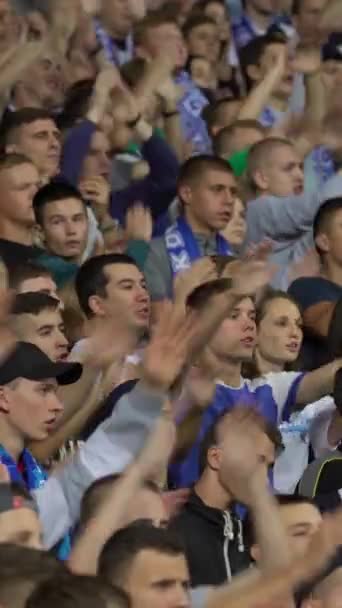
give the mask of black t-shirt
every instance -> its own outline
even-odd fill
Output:
[[[43,252],[43,250],[37,247],[24,245],[16,242],[3,239],[0,239],[0,257],[3,261],[7,268],[12,268],[19,264],[21,264],[37,259]]]
[[[303,313],[310,307],[321,302],[337,302],[342,296],[342,287],[331,281],[322,277],[307,277],[298,279],[292,283],[287,292],[297,301],[301,308]],[[303,345],[300,357],[301,368],[305,369],[309,371],[317,368],[331,361],[331,355],[326,345],[325,340],[311,335],[306,334],[304,338]]]

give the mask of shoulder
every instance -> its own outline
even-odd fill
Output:
[[[290,295],[292,295],[304,309],[323,301],[334,301],[338,299],[342,296],[342,288],[334,283],[321,277],[304,277],[298,279],[291,284],[288,291]]]

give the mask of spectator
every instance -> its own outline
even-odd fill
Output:
[[[3,365],[1,369],[0,383],[1,387],[1,438],[0,462],[7,468],[11,481],[19,482],[31,491],[40,487],[44,482],[46,478],[45,474],[26,447],[29,440],[42,440],[48,437],[60,415],[63,407],[56,395],[57,382],[64,384],[74,383],[81,375],[81,365],[69,363],[54,363],[37,347],[27,343],[21,342]]]
[[[134,21],[134,14],[132,10],[130,2],[124,3],[119,0],[113,0],[109,3],[105,0],[101,0],[99,12],[99,19],[95,21],[97,38],[106,60],[115,64],[120,65],[133,58],[133,50],[132,29]]]
[[[299,261],[313,245],[312,225],[315,214],[323,199],[333,196],[338,196],[342,186],[340,174],[334,175],[326,184],[320,193],[303,193],[303,173],[299,157],[291,143],[277,138],[271,138],[254,145],[249,153],[248,164],[248,172],[256,193],[256,197],[247,204],[247,243],[257,243],[265,238],[271,239],[274,244],[272,259],[281,269],[273,281],[273,286],[287,289],[289,283],[288,272],[291,265]]]
[[[229,486],[229,476],[225,474],[225,463],[220,452],[227,428],[232,421],[232,414],[225,413],[220,416],[203,437],[200,448],[199,458],[200,477],[193,489],[189,501],[174,521],[172,525],[184,540],[190,572],[192,586],[209,585],[218,585],[231,580],[233,576],[249,566],[249,560],[243,534],[243,523],[233,508],[234,501],[245,500],[249,489],[244,488],[244,496],[235,493]],[[263,462],[264,472],[260,472],[259,482],[265,484],[268,469],[273,463],[277,437],[267,428],[262,419],[258,419],[255,423],[259,426],[254,448],[259,461]],[[251,462],[242,463],[246,455],[239,459],[239,454],[234,455],[238,460],[240,469],[239,476],[248,480],[247,469],[251,466]],[[249,486],[251,494],[250,501],[254,505],[253,490]],[[246,471],[242,470],[245,465]]]
[[[37,223],[40,228],[40,240],[49,254],[59,257],[78,265],[83,261],[88,240],[89,222],[86,205],[81,195],[77,189],[65,183],[49,183],[39,190],[35,196],[33,203]]]
[[[184,608],[189,606],[189,579],[188,568],[182,544],[170,531],[154,527],[145,523],[134,523],[127,527],[118,531],[106,544],[100,557],[99,570],[100,576],[110,583],[114,583],[130,594],[133,608],[137,606],[144,608],[153,604],[155,608],[160,608],[166,605],[170,608]],[[163,584],[165,580],[169,581],[167,585]]]
[[[304,328],[306,339],[305,352],[307,364],[312,366],[319,360],[325,362],[331,359],[336,351],[339,356],[341,345],[341,336],[339,330],[339,302],[342,292],[342,275],[340,267],[342,260],[340,253],[340,240],[339,233],[340,217],[342,213],[342,198],[333,198],[325,201],[317,211],[313,224],[313,231],[316,250],[319,256],[321,271],[318,277],[303,277],[298,279],[291,285],[289,290],[299,303],[303,311]]]
[[[63,103],[64,97],[65,83],[62,62],[54,50],[46,49],[41,55],[21,76],[19,81],[14,86],[11,100],[10,109],[16,111],[20,111],[29,108],[35,108],[49,112],[55,112],[59,111]]]
[[[1,192],[0,215],[0,255],[7,266],[28,261],[38,257],[42,253],[40,249],[33,246],[33,229],[35,221],[32,203],[39,184],[39,176],[35,167],[27,157],[17,154],[8,154],[0,158],[0,184]]]
[[[229,253],[229,245],[222,236],[218,233],[225,228],[231,217],[233,203],[237,193],[237,187],[235,179],[228,165],[223,160],[206,156],[199,156],[188,161],[183,165],[178,182],[178,193],[181,209],[181,214],[176,223],[171,226],[166,232],[165,237],[152,240],[150,251],[144,270],[151,298],[156,301],[169,297],[172,293],[172,286],[173,280],[177,273],[188,268],[197,258],[218,254],[225,255]]]
[[[12,114],[5,126],[4,145],[7,153],[18,153],[26,155],[35,165],[39,173],[41,181],[44,183],[48,181],[58,173],[61,155],[61,148],[60,135],[55,122],[51,114],[46,110],[26,107]]]
[[[163,502],[161,493],[158,487],[154,482],[146,481],[136,495],[134,503],[128,509],[122,522],[122,529],[135,521],[142,520],[149,521],[158,527],[167,525],[168,520],[168,516]],[[107,498],[117,483],[122,477],[121,475],[111,475],[94,482],[85,493],[82,501],[79,525],[79,531],[82,533],[86,528],[91,519],[96,516],[101,505]]]
[[[68,343],[65,337],[62,317],[59,305],[59,301],[49,295],[39,292],[33,293],[25,293],[17,295],[13,304],[12,313],[14,316],[13,325],[18,338],[23,341],[33,344],[39,348],[53,361],[62,361],[66,359],[68,355]]]
[[[233,208],[233,212],[232,216],[223,232],[223,235],[229,243],[232,248],[233,252],[239,253],[240,252],[245,241],[247,229],[246,216],[246,210],[245,206],[240,198],[236,197]]]
[[[137,54],[149,60],[153,59],[162,53],[171,53],[176,75],[176,82],[184,89],[184,95],[179,103],[179,108],[183,132],[187,140],[192,143],[194,152],[200,153],[207,152],[210,144],[205,124],[201,117],[201,113],[208,101],[193,83],[184,68],[187,58],[185,45],[182,34],[177,24],[166,15],[156,13],[146,17],[138,24],[135,34],[135,43]],[[169,51],[165,50],[170,47]]]
[[[266,34],[267,30],[274,24],[285,32],[290,34],[291,30],[287,19],[276,14],[274,10],[274,6],[271,0],[246,0],[244,4],[244,9],[241,17],[234,19],[232,23],[232,28],[235,44],[238,49],[244,47],[258,36]]]

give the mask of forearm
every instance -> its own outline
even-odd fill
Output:
[[[257,85],[251,91],[243,102],[237,117],[238,120],[251,119],[257,119],[268,102],[279,76],[273,72],[269,72],[264,79]]]
[[[279,508],[271,492],[265,487],[255,478],[253,483],[257,485],[252,493],[251,509],[256,533],[257,542],[260,548],[261,559],[258,565],[263,573],[270,573],[279,568],[286,567],[290,564],[291,558],[286,533],[283,524],[279,515]]]
[[[325,92],[324,90],[320,71],[305,76],[306,105],[305,110],[305,117],[315,123],[321,123],[326,113]]]
[[[335,361],[312,372],[307,373],[302,379],[299,386],[297,394],[297,405],[302,406],[317,401],[323,397],[332,393],[334,389],[335,374],[342,366],[342,359],[336,359]]]
[[[342,440],[342,417],[340,412],[336,411],[332,416],[328,429],[327,435],[327,439],[329,444],[332,448],[337,446]]]
[[[184,155],[185,145],[185,141],[184,139],[180,121],[179,114],[176,114],[165,119],[164,127],[167,141],[176,154],[178,160],[181,164],[185,159]]]
[[[11,48],[5,56],[5,60],[1,60],[0,83],[0,91],[3,92],[11,88],[17,81],[23,71],[27,69],[29,65],[38,59],[42,52],[45,46],[45,42],[27,42],[12,50]]]

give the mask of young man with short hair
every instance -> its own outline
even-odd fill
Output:
[[[136,54],[148,60],[154,59],[165,53],[172,56],[175,72],[175,82],[182,87],[184,94],[178,104],[182,128],[186,140],[192,143],[193,151],[197,153],[207,153],[210,149],[210,142],[205,123],[201,116],[202,111],[208,103],[207,99],[199,89],[194,84],[189,75],[184,69],[187,59],[187,51],[182,33],[176,21],[165,13],[157,11],[148,15],[137,24],[134,37]]]
[[[175,463],[170,470],[175,487],[186,487],[198,479],[199,473],[198,463],[201,438],[221,413],[236,407],[242,403],[254,406],[271,423],[277,425],[283,420],[287,421],[294,410],[316,401],[333,392],[336,374],[342,366],[341,358],[312,372],[272,372],[249,380],[243,377],[243,363],[251,361],[256,342],[255,303],[251,297],[244,297],[237,301],[234,308],[220,326],[207,346],[206,354],[209,358],[213,377],[218,380],[213,382],[215,387],[214,398],[210,398],[208,405],[204,412],[198,405],[185,383],[183,396],[185,413],[179,418],[179,423],[185,427],[191,422],[190,438],[187,443],[188,447],[185,458]],[[215,297],[226,289],[230,279],[220,279],[203,284],[192,292],[188,298],[188,305],[191,310],[200,311],[202,307],[215,302]],[[199,369],[203,369],[203,374],[208,374],[208,364],[205,357],[197,362]]]
[[[271,531],[273,514],[272,504],[267,485],[268,472],[274,461],[276,449],[281,445],[279,432],[253,411],[242,407],[241,411],[224,412],[215,422],[204,435],[200,447],[200,477],[194,486],[189,499],[179,514],[170,524],[184,539],[191,578],[192,587],[207,585],[216,586],[232,580],[235,575],[249,567],[250,561],[244,531],[243,521],[234,507],[234,502],[241,502],[252,509],[253,515],[258,522],[266,518]],[[228,447],[232,440],[235,447]],[[248,440],[252,443],[247,449]],[[246,417],[245,424],[242,417]],[[274,542],[278,541],[275,535]]]
[[[5,127],[5,149],[7,153],[18,153],[26,155],[35,165],[40,175],[41,181],[46,182],[59,173],[59,168],[61,156],[61,145],[60,134],[53,117],[48,111],[42,109],[32,108],[25,108],[11,114]]]
[[[20,340],[31,343],[38,347],[53,361],[62,361],[66,359],[68,355],[68,342],[64,334],[64,329],[63,322],[60,310],[59,301],[49,295],[39,292],[21,294],[17,295],[12,305],[13,325],[16,334]]]
[[[110,584],[115,584],[131,595],[132,608],[148,608],[152,605],[156,608],[189,608],[189,573],[183,546],[177,536],[168,530],[154,527],[143,522],[137,522],[116,532],[103,548],[99,563],[99,575]]]
[[[273,286],[278,288],[287,289],[289,282],[289,273],[291,266],[299,261],[313,246],[312,226],[315,215],[323,200],[342,194],[342,177],[339,172],[329,179],[319,192],[309,193],[304,192],[304,177],[300,159],[293,145],[290,141],[279,138],[268,138],[254,145],[249,152],[248,165],[248,172],[250,181],[255,193],[254,198],[247,203],[247,243],[257,243],[266,238],[270,239],[274,244],[273,252],[271,258],[279,267],[279,271],[273,280]]]
[[[46,479],[46,474],[27,449],[28,442],[33,440],[37,441],[46,439],[54,428],[63,410],[63,406],[56,395],[58,384],[65,385],[74,383],[78,380],[83,369],[79,364],[71,363],[54,363],[35,345],[24,342],[18,342],[15,350],[2,365],[0,371],[0,462],[7,468],[11,480],[21,483],[30,491],[39,489],[44,483]]]
[[[219,61],[221,48],[218,28],[214,20],[203,14],[199,14],[189,18],[184,24],[182,29],[189,55],[190,56],[203,57],[209,60],[213,70],[216,68]]]
[[[35,222],[33,207],[33,198],[39,187],[40,178],[37,170],[33,163],[25,156],[13,153],[0,157],[0,189],[1,193],[0,202],[0,256],[7,267],[37,258],[43,251],[33,245],[33,229]]]
[[[89,222],[86,205],[79,191],[69,184],[62,182],[51,182],[39,190],[36,194],[33,202],[36,220],[40,228],[42,241],[48,253],[75,264],[80,264],[83,260],[86,250],[88,240]]]
[[[223,159],[202,155],[188,160],[182,167],[178,181],[178,193],[181,209],[180,215],[176,222],[167,229],[164,237],[152,240],[149,255],[145,264],[144,271],[148,287],[152,300],[156,301],[161,300],[172,295],[173,280],[178,273],[187,269],[198,259],[205,256],[226,255],[230,253],[230,247],[226,240],[220,235],[220,231],[224,229],[230,220],[234,201],[237,194],[237,183],[230,167]]]
[[[245,0],[243,5],[244,9],[240,17],[233,19],[232,26],[234,41],[237,49],[244,47],[250,42],[257,37],[266,34],[267,30],[274,24],[285,33],[290,35],[293,31],[289,21],[286,17],[280,15],[275,13],[273,0]]]
[[[306,347],[314,358],[311,364],[318,359],[325,361],[342,351],[342,336],[339,328],[341,315],[340,308],[340,303],[342,295],[342,258],[341,241],[342,233],[341,229],[342,221],[342,197],[327,199],[319,208],[313,221],[313,233],[316,250],[320,259],[320,275],[312,277],[303,277],[294,281],[288,290],[296,299],[300,305],[303,313],[304,329],[306,333]]]

